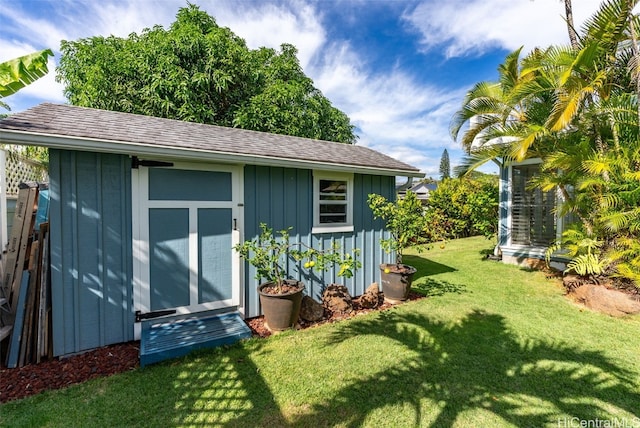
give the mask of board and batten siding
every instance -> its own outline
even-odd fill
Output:
[[[244,224],[243,239],[250,240],[258,236],[260,232],[259,223],[266,223],[275,232],[290,227],[290,241],[303,243],[317,249],[328,248],[336,241],[344,251],[351,252],[353,248],[359,248],[361,252],[359,258],[363,266],[351,279],[337,277],[338,267],[325,272],[310,271],[303,267],[301,262],[289,261],[287,267],[287,276],[302,281],[305,285],[305,293],[320,302],[322,293],[325,286],[332,283],[340,283],[347,286],[352,296],[361,295],[371,283],[380,280],[379,264],[389,262],[391,258],[380,248],[379,239],[387,234],[384,229],[384,223],[380,220],[374,220],[367,203],[369,193],[378,193],[390,199],[395,198],[395,177],[354,174],[353,217],[354,232],[312,234],[313,218],[313,171],[309,170],[277,167],[253,166],[245,166],[244,183]],[[245,262],[244,267],[244,307],[245,317],[253,317],[261,314],[257,289],[261,281],[255,278],[256,269]]]
[[[133,340],[134,314],[132,308],[132,247],[131,224],[131,161],[129,156],[64,150],[50,150],[50,193],[52,314],[54,355],[65,355],[111,344]]]

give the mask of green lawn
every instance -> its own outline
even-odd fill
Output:
[[[640,316],[618,319],[582,309],[568,301],[557,281],[546,279],[544,274],[484,260],[482,254],[492,246],[482,237],[449,242],[445,249],[436,248],[419,256],[408,256],[404,261],[420,269],[414,286],[430,297],[337,324],[278,335],[266,340],[250,340],[234,347],[206,352],[0,406],[0,426],[161,426],[234,426],[373,427],[562,426],[613,426],[640,427]],[[608,422],[627,425],[603,425]]]

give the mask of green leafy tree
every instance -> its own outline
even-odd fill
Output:
[[[274,234],[273,229],[268,227],[266,223],[260,223],[261,232],[259,236],[239,244],[234,247],[240,256],[256,268],[256,280],[264,279],[268,282],[273,283],[276,287],[278,295],[280,293],[287,277],[286,265],[290,261],[300,262],[305,260],[304,268],[308,270],[327,271],[333,266],[339,266],[337,276],[351,278],[362,265],[357,258],[361,252],[357,248],[352,250],[352,254],[342,251],[337,243],[333,243],[330,248],[323,250],[314,249],[301,242],[290,242],[290,228],[279,231],[280,238]]]
[[[279,51],[266,48],[249,50],[244,40],[227,28],[218,26],[215,19],[194,5],[179,9],[174,23],[167,29],[157,26],[126,38],[112,37],[94,37],[72,41],[63,41],[57,79],[65,85],[65,94],[71,104],[75,105],[227,126],[348,143],[356,142],[354,129],[345,113],[335,108],[302,71],[293,45],[284,44]]]
[[[490,237],[494,236],[497,231],[498,217],[498,188],[497,177],[483,174],[477,174],[477,178],[466,177],[454,178],[440,182],[438,186],[430,195],[426,212],[428,223],[432,225],[432,229],[438,232],[435,236],[428,238],[432,242],[439,240],[443,237],[450,239],[479,235]]]
[[[451,174],[450,161],[448,152],[446,148],[445,148],[442,154],[439,168],[439,172],[442,180],[449,178],[450,178]]]
[[[404,250],[410,247],[414,247],[419,252],[426,248],[425,230],[429,228],[422,204],[418,199],[415,193],[407,191],[405,197],[392,201],[387,200],[384,196],[377,194],[368,194],[368,204],[373,214],[374,218],[379,218],[385,221],[386,229],[390,234],[390,238],[380,240],[382,248],[388,253],[395,253],[396,261],[396,265],[402,265]]]

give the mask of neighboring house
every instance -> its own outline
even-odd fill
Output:
[[[43,104],[0,121],[0,143],[49,146],[51,272],[54,355],[59,356],[135,339],[140,335],[136,315],[169,309],[187,314],[218,310],[238,310],[245,318],[261,315],[254,269],[241,261],[232,246],[258,235],[261,221],[278,230],[292,226],[291,237],[316,248],[325,248],[337,241],[346,252],[359,247],[363,266],[350,280],[338,279],[335,269],[325,274],[311,274],[292,261],[288,274],[306,283],[306,293],[319,300],[323,285],[340,280],[355,296],[363,293],[369,284],[379,280],[379,264],[391,260],[379,247],[379,239],[387,235],[381,220],[374,220],[366,202],[369,193],[395,198],[395,176],[422,177],[420,170],[365,147],[57,104]]]
[[[557,209],[563,201],[555,190],[545,192],[538,188],[531,188],[530,183],[531,178],[539,174],[541,159],[530,159],[522,162],[502,164],[500,172],[500,199],[499,203],[500,211],[497,252],[502,255],[502,260],[507,263],[523,265],[530,265],[538,260],[544,260],[547,247],[561,236],[566,219],[557,215]]]
[[[420,200],[423,205],[426,205],[430,195],[437,187],[437,183],[433,182],[420,182],[413,185],[407,189],[399,191],[399,196],[403,198],[407,190],[412,192],[416,194],[416,197]]]

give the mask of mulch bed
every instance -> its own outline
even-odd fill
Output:
[[[122,344],[112,345],[65,358],[48,360],[37,364],[32,364],[19,368],[9,369],[0,365],[0,403],[6,402],[23,398],[49,390],[59,389],[95,378],[103,377],[136,369],[139,365],[139,342],[131,342]],[[330,314],[325,311],[325,319],[319,322],[311,323],[300,323],[300,330],[324,324],[336,322],[370,312],[388,309],[394,305],[384,303],[375,309],[360,308],[357,297],[353,302],[354,310],[347,314]],[[262,316],[246,320],[255,337],[269,337],[272,333],[264,327],[264,320]],[[419,294],[411,292],[408,300],[418,300],[425,297]],[[3,364],[5,355],[2,355]]]
[[[49,360],[36,364],[30,364],[20,368],[8,369],[3,366],[0,369],[0,403],[23,398],[40,393],[44,391],[63,388],[70,385],[84,382],[90,379],[107,376],[132,370],[139,366],[139,342],[129,342],[105,347],[66,358]]]

